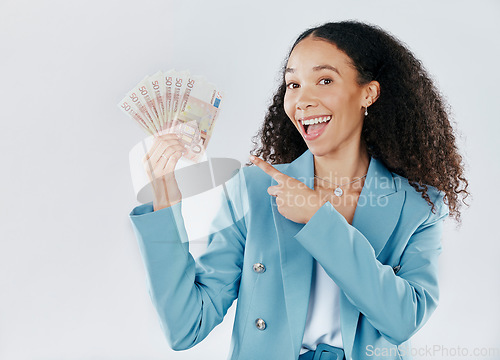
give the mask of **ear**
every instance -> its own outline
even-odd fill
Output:
[[[364,86],[362,105],[364,107],[368,107],[371,105],[379,98],[380,94],[380,85],[378,81],[373,80]]]

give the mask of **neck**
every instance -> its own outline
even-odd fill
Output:
[[[341,153],[330,154],[323,156],[314,156],[314,161],[315,175],[332,183],[344,185],[367,174],[370,161],[370,157],[363,143],[361,143],[359,147],[354,151],[348,151],[348,149]],[[364,178],[347,186],[360,189],[363,186],[365,178]]]

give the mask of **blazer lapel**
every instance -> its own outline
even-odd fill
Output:
[[[274,196],[270,198],[273,215],[278,237],[283,284],[285,295],[285,302],[291,338],[295,349],[300,349],[305,327],[312,280],[313,258],[294,237],[301,230],[304,225],[288,220],[279,213]],[[372,157],[369,166],[365,182],[354,215],[352,226],[358,229],[367,239],[375,250],[375,256],[379,255],[393,231],[398,221],[405,198],[405,191],[397,191],[392,175],[382,163]],[[341,291],[341,327],[344,349],[346,356],[351,354],[359,315],[357,309],[350,304],[345,295]],[[314,186],[314,162],[312,153],[308,150],[282,171],[287,175],[300,180],[313,190]],[[277,185],[276,181],[271,178],[270,186]]]

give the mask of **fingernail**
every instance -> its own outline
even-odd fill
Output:
[[[255,156],[253,155],[252,156],[251,154],[250,159],[252,162],[255,160]]]

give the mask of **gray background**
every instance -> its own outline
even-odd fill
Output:
[[[244,162],[277,82],[278,70],[294,38],[305,28],[328,21],[355,19],[376,23],[405,41],[427,67],[452,106],[473,197],[470,209],[463,212],[463,226],[458,230],[452,221],[447,221],[443,238],[444,251],[440,259],[441,303],[425,327],[413,339],[416,350],[432,349],[416,359],[447,358],[439,348],[498,348],[500,336],[499,243],[496,181],[499,177],[498,59],[500,52],[498,39],[500,6],[498,1],[418,1],[355,1],[177,1],[35,1],[3,0],[0,4],[0,58],[1,146],[0,307],[0,359],[223,359],[228,351],[234,313],[234,304],[226,318],[201,344],[185,352],[173,352],[167,345],[147,293],[145,274],[128,215],[136,204],[128,167],[128,151],[145,136],[139,127],[121,113],[115,104],[147,74],[172,68],[189,68],[192,73],[204,75],[225,90],[226,98],[209,150],[211,157],[229,156]],[[193,254],[199,255],[204,249],[203,241],[192,243]]]

